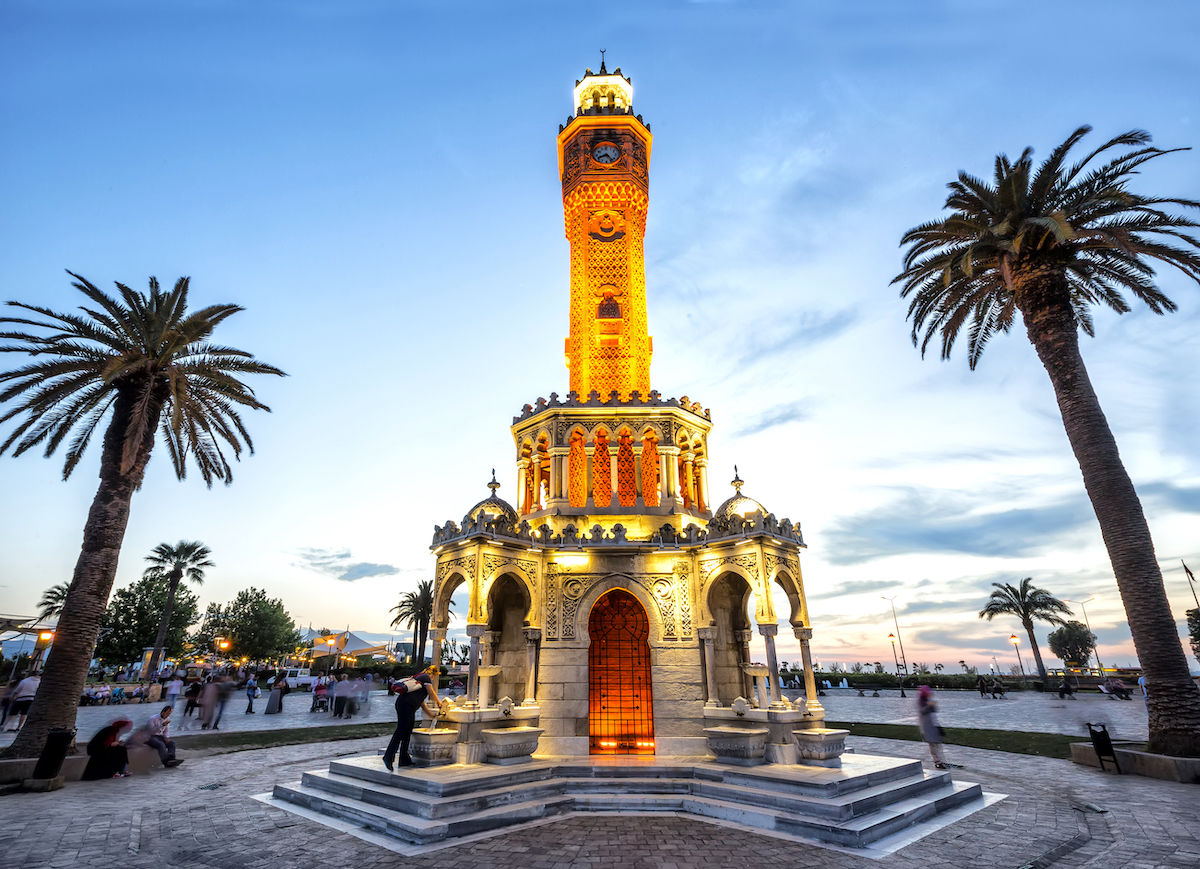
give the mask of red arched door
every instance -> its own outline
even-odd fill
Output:
[[[589,616],[589,710],[590,754],[654,754],[654,741],[648,618],[643,607],[633,595],[623,589],[615,589],[602,595],[593,607]]]

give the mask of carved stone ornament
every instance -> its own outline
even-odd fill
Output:
[[[610,209],[603,209],[592,213],[589,217],[587,229],[589,237],[602,242],[616,241],[624,237],[626,233],[626,225],[624,216],[618,211]]]

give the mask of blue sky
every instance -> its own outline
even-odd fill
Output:
[[[159,542],[201,538],[215,554],[201,601],[226,600],[250,583],[283,597],[299,622],[382,633],[397,595],[431,573],[430,530],[482,498],[491,467],[513,494],[512,416],[538,396],[566,392],[567,264],[553,137],[570,111],[571,86],[603,49],[634,80],[635,104],[655,133],[646,253],[656,389],[712,407],[711,485],[719,495],[737,462],[748,493],[802,524],[810,549],[803,563],[821,661],[883,660],[891,627],[884,593],[896,597],[910,660],[985,663],[1010,652],[1011,624],[976,619],[991,582],[1030,577],[1065,598],[1085,598],[1106,661],[1133,661],[1120,600],[1044,374],[1020,330],[994,340],[975,373],[962,358],[920,360],[894,287],[902,231],[937,214],[957,169],[986,174],[997,151],[1045,153],[1082,122],[1102,136],[1141,126],[1162,146],[1198,146],[1196,5],[935,3],[544,3],[274,2],[7,2],[0,10],[0,184],[0,296],[66,309],[78,304],[63,268],[104,284],[191,275],[195,304],[234,301],[247,307],[220,336],[289,371],[289,379],[256,384],[274,412],[251,420],[257,454],[236,468],[234,485],[209,491],[195,478],[179,484],[158,455],[135,501],[117,584],[137,578],[141,556]],[[1166,272],[1160,284],[1181,306],[1173,316],[1097,314],[1097,339],[1084,341],[1084,356],[1148,515],[1177,615],[1191,599],[1177,559],[1200,565],[1200,458],[1197,454],[1200,291]],[[99,459],[94,453],[65,484],[56,459],[0,460],[0,611],[30,611],[43,588],[70,577]],[[1158,161],[1138,181],[1145,191],[1194,196],[1200,185],[1200,155],[1190,151]]]

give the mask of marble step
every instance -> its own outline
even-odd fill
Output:
[[[495,830],[569,811],[676,812],[855,847],[861,847],[944,810],[981,797],[979,785],[948,783],[932,791],[913,796],[866,816],[844,820],[826,818],[778,808],[760,807],[718,797],[681,794],[610,792],[565,793],[545,798],[519,801],[446,819],[431,820],[302,784],[276,786],[276,798],[416,844],[427,844],[445,839]]]
[[[825,797],[752,788],[744,785],[689,778],[576,778],[556,777],[519,784],[493,787],[448,797],[428,796],[392,786],[387,782],[369,781],[328,771],[312,771],[304,774],[301,782],[304,786],[345,796],[430,819],[447,819],[466,813],[517,802],[549,798],[566,793],[589,793],[670,794],[710,796],[759,807],[774,808],[828,818],[845,819],[873,811],[888,803],[943,786],[950,781],[948,773],[921,773],[904,780],[884,783],[857,790],[848,795]]]

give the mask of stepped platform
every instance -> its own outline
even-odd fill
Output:
[[[669,813],[857,851],[950,811],[952,820],[986,805],[980,785],[953,781],[947,772],[925,770],[917,760],[847,753],[840,769],[785,764],[738,768],[703,758],[612,757],[536,758],[521,766],[457,765],[387,772],[377,755],[336,760],[326,769],[304,773],[299,781],[276,785],[268,803],[367,838],[386,837],[389,847],[402,853],[413,853],[584,812],[632,814]]]

